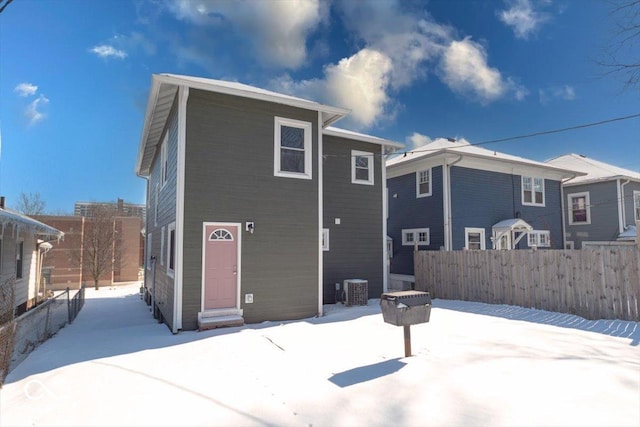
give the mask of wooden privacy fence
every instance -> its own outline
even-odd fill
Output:
[[[601,247],[594,249],[570,250],[541,250],[431,251],[418,251],[414,253],[415,269],[415,289],[430,292],[432,297],[437,298],[514,305],[551,311],[575,314],[587,319],[615,319],[640,321],[640,250],[634,246],[624,247]]]

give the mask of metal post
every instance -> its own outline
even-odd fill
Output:
[[[69,324],[72,323],[71,313],[70,298],[70,291],[69,287],[66,288],[67,298],[68,317],[68,322]]]
[[[404,332],[404,341],[405,353],[405,357],[410,357],[411,355],[411,339],[410,326],[408,325],[403,326]]]

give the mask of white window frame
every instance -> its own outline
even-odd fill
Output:
[[[465,227],[465,247],[467,250],[471,250],[469,247],[469,235],[472,234],[476,234],[476,233],[480,235],[480,246],[479,250],[486,250],[486,238],[485,229],[481,228]],[[476,248],[472,250],[477,250]]]
[[[151,263],[152,243],[152,237],[153,233],[148,233],[146,239],[146,256],[146,266],[147,270],[151,271]]]
[[[589,192],[579,192],[577,193],[572,193],[567,195],[568,211],[568,219],[569,225],[587,225],[591,224],[590,207],[590,196]],[[573,216],[573,198],[578,198],[581,197],[585,197],[586,221],[581,221],[575,222]]]
[[[402,246],[413,246],[417,243],[418,246],[426,246],[430,245],[430,228],[416,228],[414,229],[402,229]],[[426,240],[421,241],[418,239],[420,233],[426,233]],[[411,235],[411,240],[407,238]]]
[[[351,169],[352,183],[356,184],[369,185],[374,185],[374,162],[375,160],[373,152],[367,152],[355,150],[351,150]],[[368,179],[364,180],[358,179],[356,173],[357,169],[357,157],[363,157],[367,158],[368,162],[367,163]]]
[[[176,249],[178,239],[175,233],[175,221],[167,225],[167,239],[166,258],[167,262],[166,265],[166,269],[167,275],[173,278],[175,277],[175,263],[177,262],[176,257]],[[173,251],[174,268],[171,268],[171,234],[172,230],[174,233],[174,240],[173,245],[174,253]]]
[[[325,251],[329,251],[330,249],[330,241],[329,239],[330,233],[328,228],[324,228],[322,231],[322,250]]]
[[[274,176],[303,179],[312,179],[312,123],[298,120],[279,117],[274,117]],[[285,126],[303,129],[304,133],[304,172],[281,171],[281,127]]]
[[[527,206],[533,206],[544,207],[546,198],[545,191],[545,179],[540,177],[528,176],[521,176],[521,193],[522,205]],[[542,200],[541,204],[536,202],[535,180],[542,180]],[[525,202],[525,180],[530,180],[531,184],[531,202]]]
[[[550,231],[546,230],[532,230],[528,232],[527,240],[529,247],[551,247],[550,236]],[[542,243],[542,236],[546,236],[546,242]]]
[[[20,281],[25,279],[25,256],[24,243],[24,239],[16,239],[15,256],[15,275],[16,281]],[[20,255],[20,277],[18,277],[18,267],[17,269],[18,261],[18,255]]]
[[[634,191],[633,194],[633,199],[634,217],[635,221],[640,221],[640,191]]]
[[[164,188],[168,180],[168,160],[167,156],[168,146],[168,131],[164,136],[161,146],[161,151],[160,162],[161,160],[160,168],[161,166],[160,175],[160,183],[162,188]]]
[[[164,260],[165,240],[165,229],[164,225],[161,229],[161,241],[160,260],[160,265],[163,266],[164,266]]]
[[[432,194],[432,170],[430,167],[429,169],[417,171],[416,174],[416,197],[418,198],[431,196]],[[421,193],[420,190],[421,178],[421,174],[426,172],[427,173],[428,179],[429,189],[427,193]]]

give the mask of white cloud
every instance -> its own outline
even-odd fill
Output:
[[[546,104],[551,101],[555,99],[563,100],[568,101],[574,100],[576,96],[575,91],[573,87],[569,85],[564,85],[562,86],[557,86],[551,87],[544,89],[539,89],[539,99],[542,104]]]
[[[497,69],[487,66],[487,53],[483,46],[473,41],[468,37],[460,41],[452,41],[445,51],[440,64],[441,78],[452,90],[460,94],[470,93],[481,102],[486,103],[502,97],[508,90],[508,84]]]
[[[288,74],[272,81],[270,85],[274,90],[294,94],[352,110],[347,119],[357,127],[369,127],[391,114],[389,110],[391,99],[387,93],[390,83],[390,73],[393,67],[390,58],[380,52],[369,49],[362,49],[351,57],[342,59],[336,64],[331,64],[325,67],[323,78],[298,81],[293,81]]]
[[[34,95],[37,91],[39,87],[30,83],[25,82],[17,85],[14,89],[14,90],[18,95],[22,97],[26,97]]]
[[[415,132],[407,138],[407,146],[411,148],[411,149],[415,149],[426,145],[434,141],[428,136]]]
[[[200,25],[217,27],[232,26],[237,34],[248,38],[258,58],[266,65],[295,69],[303,64],[307,56],[306,39],[326,18],[328,12],[327,5],[319,0],[297,0],[269,2],[265,1],[238,1],[234,2],[209,0],[174,0],[170,5],[170,10],[177,18]]]
[[[536,32],[541,25],[549,19],[547,14],[535,10],[530,0],[507,0],[508,8],[499,12],[498,16],[501,21],[512,29],[517,38],[526,39],[531,35]]]
[[[41,94],[33,101],[26,107],[25,114],[29,121],[29,125],[34,125],[42,120],[46,117],[45,113],[41,111],[49,102],[48,98]]]
[[[90,49],[90,51],[100,57],[104,58],[108,58],[115,57],[113,58],[123,59],[127,57],[127,53],[123,50],[117,49],[110,45],[102,44],[104,45],[97,45]]]

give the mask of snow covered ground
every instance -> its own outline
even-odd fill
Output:
[[[509,306],[434,299],[430,323],[411,327],[413,356],[405,359],[402,328],[383,323],[377,299],[365,307],[326,306],[326,316],[293,322],[273,322],[201,332],[184,332],[173,336],[166,326],[152,319],[147,305],[139,299],[137,285],[87,292],[86,304],[76,320],[36,350],[9,375],[0,394],[0,425],[52,425],[69,426],[114,425],[361,426],[640,426],[640,322],[588,321],[578,317]]]

